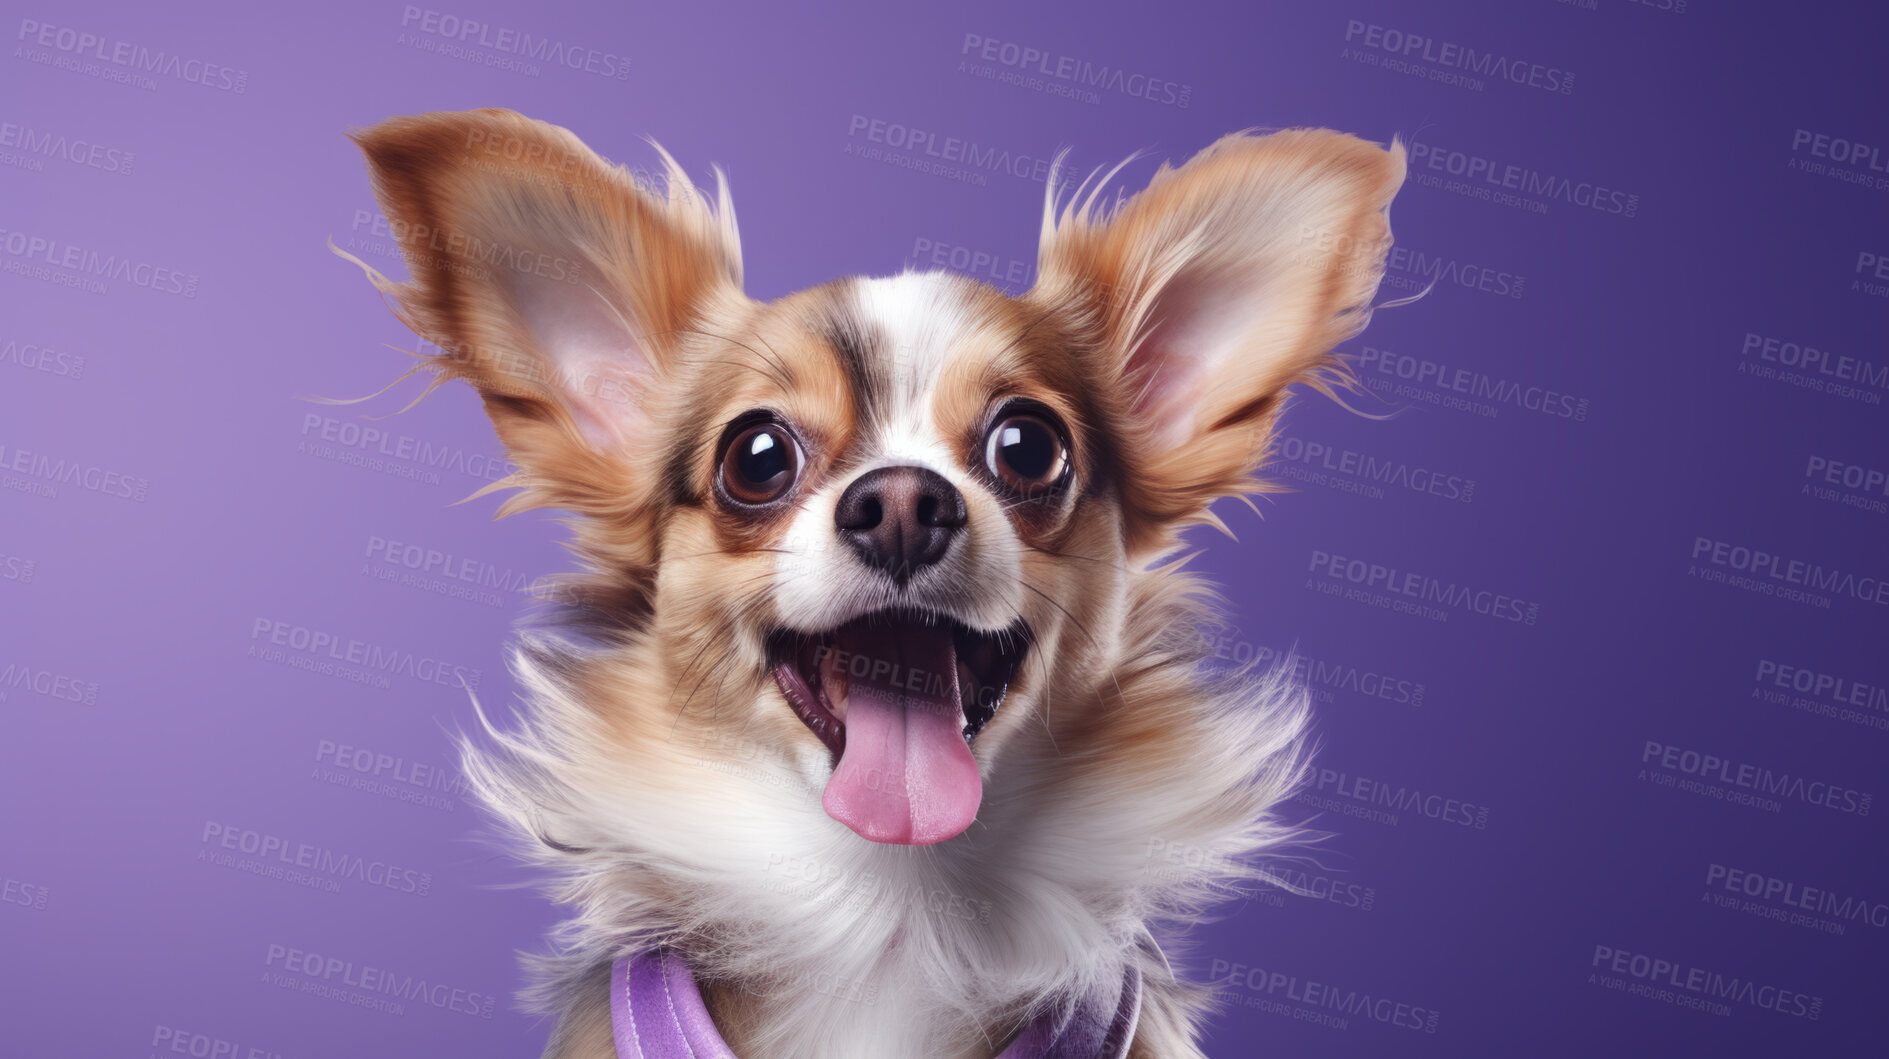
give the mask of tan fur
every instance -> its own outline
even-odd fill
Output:
[[[616,1059],[608,992],[610,980],[610,966],[602,963],[580,988],[574,990],[569,1004],[554,1028],[552,1036],[543,1055],[543,1059]]]
[[[746,297],[726,184],[713,208],[672,163],[666,199],[642,190],[566,131],[499,110],[394,119],[357,135],[413,276],[403,285],[367,271],[405,323],[450,352],[420,365],[437,378],[471,381],[521,471],[504,512],[550,506],[573,511],[579,569],[558,595],[592,645],[540,644],[518,670],[534,703],[526,729],[467,761],[489,802],[525,839],[523,854],[557,874],[553,895],[579,912],[566,939],[576,956],[551,969],[544,1004],[563,1016],[548,1056],[608,1057],[608,958],[643,944],[673,944],[695,965],[718,1024],[739,1055],[769,1056],[798,1004],[790,966],[755,969],[742,952],[778,942],[776,923],[722,895],[716,862],[661,847],[663,828],[693,828],[765,851],[779,841],[729,807],[754,796],[802,829],[801,844],[894,875],[924,864],[941,886],[990,900],[1000,921],[973,935],[898,906],[857,926],[862,939],[882,928],[889,969],[900,945],[931,944],[968,962],[1016,949],[1012,992],[941,1000],[934,1055],[992,1056],[1045,994],[1139,965],[1148,988],[1133,1055],[1188,1057],[1209,997],[1136,946],[1152,924],[1195,922],[1247,868],[1234,859],[1286,837],[1270,809],[1300,776],[1303,710],[1274,683],[1255,693],[1273,713],[1258,716],[1247,686],[1207,676],[1197,626],[1214,618],[1213,594],[1168,560],[1179,533],[1217,497],[1252,491],[1289,384],[1343,381],[1329,349],[1364,325],[1389,241],[1385,210],[1403,175],[1402,153],[1317,129],[1225,138],[1109,215],[1089,201],[1047,212],[1038,286],[1016,300],[965,279],[936,282],[962,330],[922,407],[962,474],[978,473],[989,416],[1006,398],[1027,397],[1053,409],[1073,439],[1069,494],[1029,505],[968,494],[974,524],[1020,543],[1018,613],[1037,641],[1001,710],[973,745],[986,781],[984,808],[971,830],[921,854],[874,848],[823,817],[809,773],[827,752],[784,704],[766,668],[765,636],[793,620],[772,592],[792,512],[738,512],[716,498],[713,452],[726,424],[749,409],[770,408],[795,426],[808,460],[797,490],[810,497],[857,474],[875,422],[839,333],[859,325],[853,281],[838,281],[763,305]],[[558,370],[530,306],[546,290],[491,263],[493,245],[568,260],[633,341],[634,355],[580,364],[610,385],[583,386]],[[1197,336],[1171,329],[1196,292],[1224,301],[1223,275],[1259,283],[1274,311],[1241,323],[1236,355],[1177,370],[1173,353]],[[1176,879],[1148,875],[1146,842],[1171,837],[1227,856],[1219,868]],[[1070,967],[1029,948],[1030,939],[1081,934],[1108,942]],[[1032,864],[1061,904],[1014,890],[995,865]],[[1083,917],[1058,936],[1029,916],[1074,909]],[[658,814],[691,798],[673,820],[627,818],[623,806]]]

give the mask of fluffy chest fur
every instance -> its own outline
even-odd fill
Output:
[[[632,648],[594,654],[539,638],[518,652],[518,673],[533,694],[532,724],[467,747],[467,765],[483,797],[532,842],[534,858],[558,877],[557,896],[580,911],[559,934],[561,953],[539,962],[537,1002],[547,1012],[608,1020],[596,1000],[598,967],[621,952],[666,942],[689,955],[719,1024],[737,1054],[759,1056],[994,1055],[1037,1004],[1118,978],[1136,962],[1149,986],[1138,1041],[1159,1056],[1194,1054],[1189,1039],[1207,996],[1180,981],[1145,936],[1173,939],[1251,871],[1245,857],[1290,837],[1269,810],[1299,779],[1305,699],[1278,674],[1214,674],[1202,668],[1196,624],[1203,616],[1183,575],[1163,572],[1136,581],[1113,637],[1117,666],[1096,672],[1029,728],[994,761],[979,822],[957,840],[923,848],[865,843],[818,811],[818,787],[755,747],[679,734],[631,753],[597,731],[611,694],[637,694],[638,674],[663,668]]]

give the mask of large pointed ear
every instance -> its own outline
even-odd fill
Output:
[[[397,284],[362,264],[403,322],[444,351],[422,364],[439,379],[464,378],[476,386],[504,444],[525,473],[512,483],[525,487],[510,507],[545,505],[592,513],[620,510],[636,497],[640,450],[652,448],[651,417],[677,368],[677,339],[711,307],[742,298],[739,242],[724,180],[716,207],[709,204],[669,157],[667,196],[641,189],[625,170],[607,163],[567,130],[505,110],[491,109],[394,118],[352,136],[367,157],[374,193],[400,246],[412,280]]]
[[[1206,506],[1219,497],[1259,490],[1251,476],[1264,457],[1288,385],[1302,382],[1327,390],[1347,377],[1329,350],[1365,326],[1390,246],[1388,208],[1405,175],[1405,153],[1332,131],[1299,129],[1260,135],[1237,134],[1222,138],[1176,170],[1163,165],[1146,189],[1110,211],[1078,193],[1058,217],[1052,197],[1045,212],[1037,283],[1027,296],[1048,311],[1072,308],[1077,330],[1122,424],[1122,478],[1131,552],[1162,547],[1181,524],[1214,520]]]

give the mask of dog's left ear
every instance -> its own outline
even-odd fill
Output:
[[[1037,283],[1025,297],[1047,311],[1074,306],[1075,328],[1123,424],[1121,478],[1131,553],[1163,547],[1179,525],[1214,519],[1206,508],[1215,498],[1251,491],[1289,384],[1324,387],[1343,374],[1328,351],[1366,325],[1391,242],[1387,210],[1406,173],[1404,152],[1331,131],[1298,129],[1258,136],[1237,134],[1223,138],[1176,170],[1163,165],[1147,188],[1107,215],[1090,200],[1070,203],[1057,218],[1053,198],[1044,219]]]
[[[661,447],[661,418],[692,334],[712,310],[733,311],[743,304],[739,242],[725,181],[713,206],[669,157],[667,193],[648,191],[564,129],[502,109],[398,117],[354,134],[412,279],[398,284],[362,264],[405,324],[446,351],[423,364],[440,379],[464,378],[477,388],[500,438],[525,473],[503,483],[525,487],[505,510],[544,504],[614,521],[649,506],[657,474],[649,464]]]

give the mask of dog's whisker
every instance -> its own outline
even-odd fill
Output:
[[[711,363],[726,364],[753,371],[784,389],[791,389],[792,385],[791,380],[785,380],[769,365],[756,363],[752,360],[736,357],[716,357],[714,358],[702,358],[701,363]]]
[[[717,669],[725,669],[725,663],[737,650],[731,638],[717,659],[717,664],[706,669],[702,674],[677,712],[676,720],[677,724],[696,694],[709,675]]]
[[[691,659],[691,661],[677,677],[672,687],[667,705],[673,704],[676,692],[680,690],[680,686],[688,677],[695,665],[713,642],[712,638],[704,637],[704,642]],[[683,708],[678,710],[675,721],[679,722],[683,712],[686,708],[686,701]]]
[[[1098,653],[1106,657],[1108,653],[1101,643],[1090,631],[1086,625],[1078,619],[1065,607],[1047,593],[1030,582],[1026,575],[1018,578],[1020,584],[1048,602],[1064,615],[1071,625],[1081,631]],[[1118,703],[1126,705],[1125,694],[1111,665],[1108,669],[1110,680],[1114,685]]]
[[[734,549],[719,549],[689,554],[666,557],[666,561],[677,561],[690,560],[708,557],[738,557],[753,554],[766,554],[795,555],[800,554],[790,549],[760,546],[750,548]]]
[[[691,334],[714,339],[738,346],[764,361],[781,373],[773,378],[785,388],[791,389],[795,384],[795,377],[790,367],[769,349],[769,354],[764,354],[743,342],[728,336],[713,332],[694,328],[676,328],[661,334]]]
[[[1026,549],[1038,553],[1060,559],[1071,559],[1095,563],[1108,566],[1126,573],[1132,573],[1136,572],[1125,564],[1118,562],[1101,558],[1076,554],[1072,552],[1061,552],[1035,545],[1026,543]]]
[[[1049,714],[1052,681],[1047,662],[1039,651],[1029,651],[1029,655],[1034,655],[1041,676],[1042,698],[1039,719],[1055,753],[1060,757],[1062,753],[1057,742]],[[1021,640],[1021,634],[1013,633],[1008,629],[999,634],[1006,650],[1014,649],[1015,641]],[[1006,601],[1005,606],[1017,617],[1019,625],[1027,625],[1027,620],[1020,609]]]
[[[673,704],[682,684],[686,682],[709,647],[715,644],[718,634],[704,634],[702,645],[691,658],[691,662],[677,677],[670,693],[668,704]],[[773,575],[771,571],[763,571],[731,584],[730,588],[743,588],[769,580]],[[743,601],[737,608],[735,615],[737,621],[730,624],[739,624],[739,619],[746,616],[742,608],[750,606],[757,607],[763,605],[763,598],[758,595]],[[686,711],[690,700],[706,676],[705,672],[703,678],[698,679],[689,696],[677,710],[672,729]],[[724,659],[736,649],[733,643],[733,637],[721,633],[721,637],[728,645],[720,657]]]

